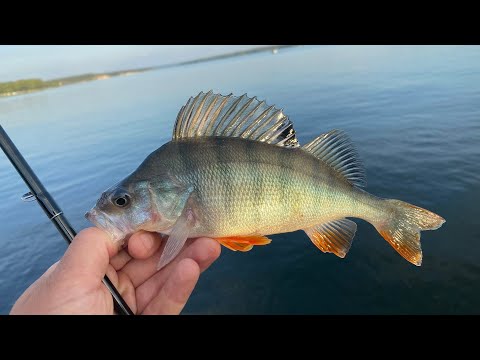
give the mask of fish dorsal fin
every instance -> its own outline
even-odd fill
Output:
[[[241,96],[213,94],[210,90],[208,93],[201,92],[195,97],[191,97],[178,113],[173,132],[172,140],[187,138],[215,136],[228,137],[236,137],[254,140],[280,146],[293,147],[299,146],[292,123],[282,110],[268,105],[263,101],[259,101],[256,97],[250,98],[245,94]]]
[[[311,153],[329,165],[348,180],[353,185],[359,187],[366,187],[366,175],[363,165],[359,159],[358,154],[352,142],[347,134],[339,130],[332,130],[321,135],[309,143],[303,146],[303,149]]]

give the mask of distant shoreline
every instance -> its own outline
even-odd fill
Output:
[[[125,76],[132,75],[148,71],[179,66],[211,61],[219,60],[227,58],[247,55],[255,53],[269,51],[275,54],[282,48],[292,47],[297,45],[280,45],[276,46],[268,46],[208,57],[156,66],[102,73],[91,73],[47,80],[43,80],[38,78],[28,79],[23,79],[7,82],[0,82],[0,97],[7,97],[16,96],[39,91],[51,88],[59,87],[88,81],[103,80],[118,76]]]

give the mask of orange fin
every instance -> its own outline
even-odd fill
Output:
[[[270,244],[271,240],[264,236],[235,236],[231,237],[217,238],[215,239],[222,245],[233,251],[240,251],[244,252],[248,251],[252,249],[254,245],[265,245]]]
[[[388,199],[384,200],[388,207],[388,219],[379,221],[375,226],[378,231],[401,256],[411,263],[417,266],[421,266],[422,260],[422,253],[420,239],[420,231],[438,229],[446,221],[440,216],[427,210],[399,200]]]
[[[339,257],[344,258],[349,250],[357,227],[355,222],[343,218],[338,220],[329,222],[310,228],[304,230],[311,240],[321,251],[325,252],[333,253]]]
[[[220,244],[233,251],[237,251],[246,252],[252,249],[253,247],[253,245],[237,243],[236,242],[220,240],[221,239],[216,239]]]

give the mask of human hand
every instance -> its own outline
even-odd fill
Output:
[[[131,236],[128,242],[128,250],[120,250],[103,230],[92,227],[82,231],[76,236],[60,261],[51,266],[38,280],[29,287],[15,303],[10,314],[114,314],[113,301],[112,296],[102,282],[103,276],[107,275],[135,314],[179,314],[185,305],[198,280],[200,273],[209,267],[220,255],[220,246],[215,240],[207,238],[189,239],[177,258],[158,272],[156,267],[165,244],[160,235],[144,231],[138,232]]]

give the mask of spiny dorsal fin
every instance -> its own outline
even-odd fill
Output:
[[[298,147],[299,145],[292,122],[284,114],[282,110],[268,105],[263,101],[259,101],[256,97],[250,98],[245,94],[240,96],[214,94],[210,90],[208,93],[200,92],[195,98],[191,97],[187,103],[183,106],[177,116],[172,139],[176,140],[184,138],[215,136],[237,137],[259,141],[274,145],[290,147]]]
[[[357,227],[356,222],[343,218],[341,219],[329,222],[310,228],[304,230],[314,244],[324,253],[333,253],[339,257],[344,258],[348,252],[356,232]]]
[[[333,130],[321,135],[309,143],[303,146],[303,149],[311,153],[328,164],[342,175],[353,185],[359,187],[366,187],[366,175],[363,165],[359,159],[358,154],[352,142],[347,134],[339,130]]]

